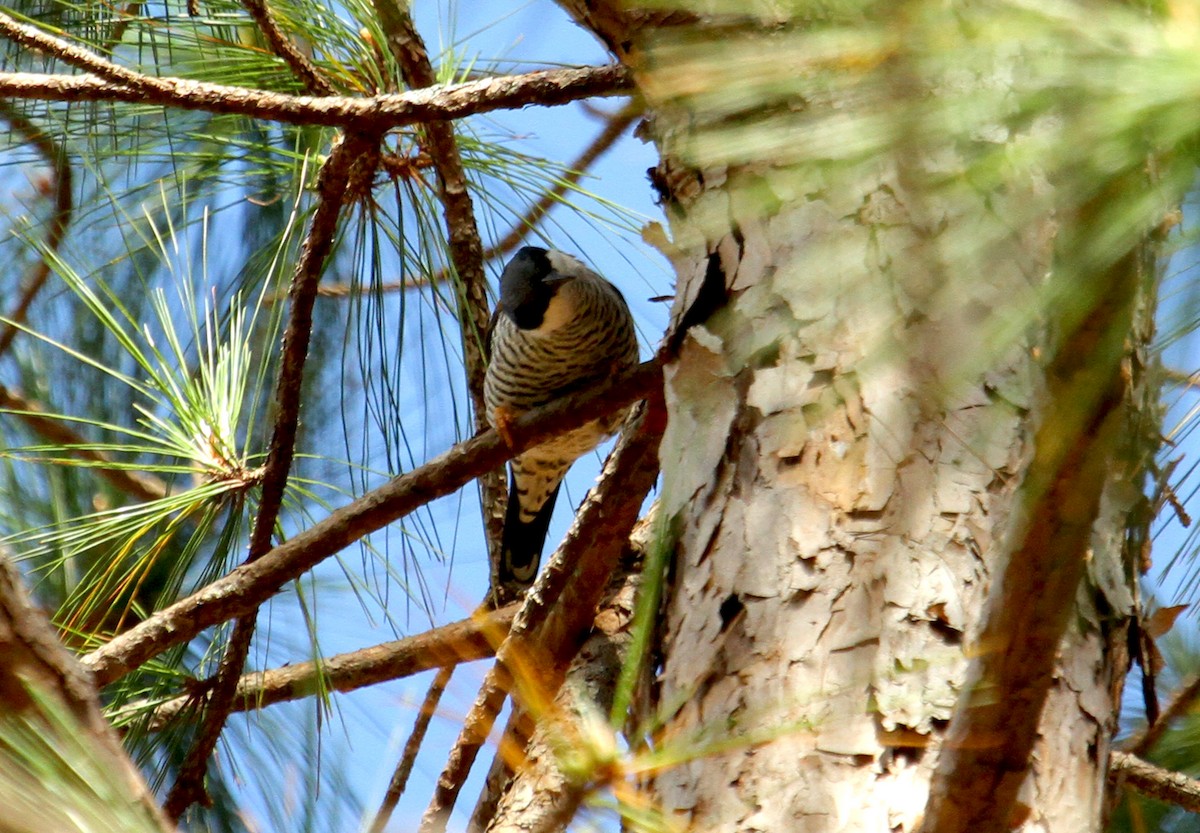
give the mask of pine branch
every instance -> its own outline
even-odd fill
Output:
[[[125,102],[236,115],[302,125],[328,126],[380,131],[437,119],[454,119],[504,109],[517,109],[527,106],[557,106],[588,97],[624,94],[633,88],[632,74],[622,66],[607,66],[537,71],[515,76],[502,76],[435,88],[367,97],[319,97],[291,95],[164,76],[154,78],[151,87],[111,82],[94,75],[62,75],[0,72],[0,97],[74,102],[87,101]]]
[[[1185,774],[1160,768],[1128,753],[1114,751],[1110,754],[1108,777],[1109,783],[1118,788],[1124,786],[1156,800],[1179,807],[1191,813],[1200,813],[1200,782]]]
[[[282,587],[328,557],[437,498],[450,494],[477,476],[500,465],[526,449],[629,405],[661,388],[661,365],[655,359],[641,364],[633,373],[519,416],[510,427],[512,445],[508,445],[492,430],[456,445],[428,463],[395,478],[298,533],[252,563],[242,565],[189,596],[157,612],[81,659],[95,675],[99,686],[109,684],[171,646],[186,642],[212,625],[249,613]]]
[[[341,211],[349,196],[361,192],[363,181],[369,181],[376,167],[379,149],[379,137],[349,133],[339,138],[321,171],[317,183],[318,203],[289,288],[290,315],[283,339],[275,397],[273,431],[261,479],[261,493],[258,510],[250,536],[247,564],[252,563],[270,550],[272,535],[282,504],[294,451],[299,422],[303,373],[309,347],[317,285],[333,243]],[[177,821],[191,804],[205,800],[204,779],[210,758],[231,709],[254,634],[257,609],[242,615],[237,621],[222,658],[201,729],[186,756],[163,808],[170,818]]]
[[[497,645],[508,631],[518,608],[515,603],[504,608],[489,611],[409,637],[325,658],[318,662],[300,662],[269,670],[245,674],[238,681],[231,711],[242,712],[304,698],[323,691],[348,692],[432,670],[493,656]],[[156,706],[147,724],[148,731],[160,731],[197,703],[195,696],[180,696]],[[206,703],[208,696],[205,692],[200,703]]]

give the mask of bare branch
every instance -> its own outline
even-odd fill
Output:
[[[296,96],[171,77],[157,77],[151,89],[111,82],[92,75],[58,75],[0,72],[0,97],[62,101],[107,101],[157,105],[229,114],[302,125],[342,126],[365,130],[384,130],[439,119],[453,119],[503,109],[515,109],[530,105],[557,106],[583,98],[622,94],[633,88],[632,74],[622,66],[609,66],[538,71],[516,76],[502,76],[448,86],[361,98]]]
[[[157,612],[81,659],[93,671],[99,685],[107,685],[169,647],[189,640],[208,627],[252,611],[284,585],[347,546],[437,498],[452,493],[466,483],[534,445],[627,406],[661,388],[661,365],[653,360],[641,364],[632,374],[519,416],[510,427],[512,445],[506,445],[493,430],[456,445],[423,466],[395,478],[290,538],[253,563],[244,564],[190,596]]]
[[[291,69],[300,80],[309,94],[320,96],[332,95],[335,91],[333,87],[312,63],[280,29],[264,0],[240,0],[243,6],[256,22],[271,48]]]
[[[247,711],[311,696],[320,691],[349,692],[376,684],[494,655],[495,647],[507,633],[518,608],[515,603],[504,608],[480,612],[470,618],[435,628],[417,635],[326,658],[318,662],[301,662],[270,670],[246,674],[239,679],[231,711]],[[150,731],[159,731],[198,701],[194,696],[182,696],[159,704],[147,724]]]
[[[522,685],[521,704],[554,696],[583,633],[588,631],[609,578],[626,547],[642,504],[658,475],[657,449],[665,424],[665,408],[660,394],[651,397],[625,431],[606,464],[601,481],[584,502],[565,541],[531,589],[509,635],[497,653],[497,660],[469,713],[421,822],[420,833],[441,833],[475,759],[515,678]]]
[[[1158,767],[1130,754],[1115,751],[1110,754],[1108,780],[1115,787],[1126,787],[1154,799],[1177,806],[1191,813],[1200,813],[1200,782],[1183,773],[1175,772]]]

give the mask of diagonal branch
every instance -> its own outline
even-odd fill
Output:
[[[508,637],[497,652],[497,663],[488,675],[468,715],[421,822],[420,833],[442,833],[472,765],[514,681],[521,684],[525,703],[554,696],[560,686],[567,665],[590,625],[611,573],[625,550],[643,502],[658,475],[658,447],[665,424],[665,408],[660,394],[650,397],[637,419],[628,424],[617,447],[607,461],[601,482],[586,499],[564,543],[530,591]]]
[[[1181,808],[1191,813],[1200,814],[1200,782],[1183,773],[1163,769],[1128,753],[1110,752],[1108,778],[1109,783],[1114,786],[1123,786],[1149,797]]]
[[[58,446],[80,460],[93,464],[98,476],[109,482],[115,488],[143,501],[159,500],[167,496],[170,491],[163,480],[144,473],[110,465],[114,462],[104,452],[88,447],[85,439],[69,428],[64,421],[45,414],[38,403],[28,400],[18,392],[0,384],[0,409],[22,421],[31,430],[44,439]]]
[[[622,66],[607,66],[538,71],[515,76],[501,76],[436,88],[367,97],[319,97],[290,95],[165,76],[153,78],[154,85],[114,83],[92,75],[60,75],[0,72],[0,97],[74,102],[87,101],[128,102],[228,114],[301,125],[354,127],[365,130],[384,130],[436,119],[453,119],[503,109],[517,109],[528,105],[557,106],[588,97],[624,94],[634,87],[632,74]]]
[[[452,493],[477,476],[500,465],[526,449],[600,417],[611,414],[661,388],[661,365],[653,360],[641,364],[633,373],[519,416],[510,426],[511,445],[507,444],[492,430],[456,445],[423,466],[399,476],[340,509],[276,547],[255,562],[242,565],[189,596],[157,612],[81,659],[95,674],[98,686],[113,682],[167,648],[188,641],[208,627],[250,612],[285,585],[328,557],[433,500]]]
[[[272,535],[283,500],[298,429],[304,366],[308,352],[317,284],[332,246],[340,214],[348,195],[358,191],[357,182],[372,175],[378,154],[378,137],[347,132],[336,144],[317,180],[318,202],[289,290],[290,314],[282,345],[276,390],[274,427],[262,475],[262,490],[257,514],[250,536],[247,564],[254,561],[270,550]],[[205,798],[203,782],[207,766],[232,705],[254,633],[257,611],[249,611],[238,619],[219,667],[203,724],[163,807],[173,820],[178,820],[189,805]]]
[[[442,206],[447,235],[450,262],[459,283],[457,318],[459,322],[468,389],[473,408],[475,431],[485,430],[488,425],[483,393],[486,365],[483,348],[489,320],[489,308],[483,251],[459,146],[452,123],[445,120],[432,120],[424,123],[421,144],[433,164],[437,178],[437,193]],[[436,87],[437,79],[424,44],[407,10],[396,0],[376,0],[375,6],[392,52],[409,86],[416,89]],[[483,515],[490,559],[494,564],[498,556],[504,516],[504,488],[501,470],[486,473],[480,478]]]
[[[264,0],[241,0],[242,5],[256,22],[272,50],[288,65],[310,95],[321,96],[333,95],[335,91],[333,87],[312,63],[281,30]]]
[[[11,102],[0,100],[0,113],[25,140],[35,146],[53,172],[54,210],[44,241],[46,252],[57,252],[65,235],[73,212],[72,173],[65,148],[14,108]],[[19,331],[18,325],[25,320],[29,307],[48,279],[51,271],[47,257],[43,254],[23,283],[20,298],[8,315],[9,320],[0,336],[0,355],[7,353]]]
[[[611,148],[643,111],[642,103],[634,100],[605,118],[604,126],[589,145],[568,167],[566,172],[512,227],[504,236],[485,252],[485,258],[489,259],[514,250],[558,201],[568,189],[578,183],[591,166]]]

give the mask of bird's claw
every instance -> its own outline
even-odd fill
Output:
[[[515,442],[512,432],[512,427],[517,415],[511,408],[502,405],[496,407],[493,412],[493,421],[495,429],[502,440],[510,449],[515,446]]]

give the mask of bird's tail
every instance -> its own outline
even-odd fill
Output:
[[[501,543],[500,556],[494,572],[490,597],[494,606],[498,607],[517,599],[532,585],[537,573],[551,517],[561,485],[561,480],[531,520],[521,519],[520,505],[514,477],[510,471],[509,496]]]

